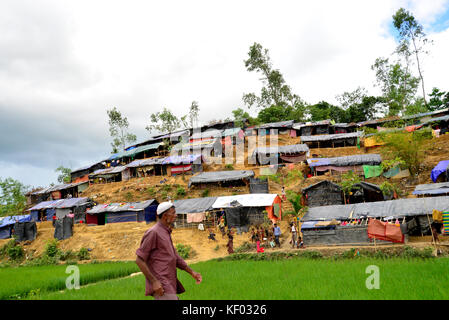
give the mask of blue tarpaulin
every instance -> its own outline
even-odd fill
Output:
[[[18,216],[9,216],[1,218],[0,219],[0,239],[7,239],[11,237],[11,230],[16,222],[26,222],[31,221],[31,215],[22,215]]]
[[[441,173],[445,173],[449,166],[449,160],[443,160],[445,161],[441,161],[432,169],[431,174],[431,178],[433,182],[436,182],[438,177]]]

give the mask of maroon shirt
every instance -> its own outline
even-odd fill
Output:
[[[187,263],[180,257],[173,245],[171,237],[171,230],[159,221],[156,225],[146,231],[141,241],[140,247],[136,250],[136,255],[145,261],[151,273],[160,281],[165,293],[174,294],[178,294],[184,292],[184,288],[177,278],[177,267],[183,270],[187,267]],[[145,296],[153,295],[154,291],[151,284],[147,278],[146,281],[146,285]]]

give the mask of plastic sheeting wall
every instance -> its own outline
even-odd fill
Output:
[[[310,189],[305,192],[307,196],[307,206],[312,207],[332,205],[336,205],[343,204],[343,198],[341,189],[336,189],[333,185],[325,184],[322,184]]]
[[[73,219],[68,217],[64,217],[63,219],[56,220],[55,223],[55,227],[54,238],[59,239],[57,240],[62,240],[70,238],[73,234]]]
[[[250,193],[269,193],[268,180],[262,180],[255,178],[251,178],[250,181]]]
[[[16,236],[16,240],[20,242],[25,241],[32,241],[36,238],[37,232],[36,221],[31,221],[33,222],[19,222],[15,223],[14,227],[14,231]]]
[[[0,228],[0,239],[6,239],[11,238],[11,230],[13,226],[11,225],[7,225],[7,226]]]
[[[336,226],[335,229],[302,230],[304,245],[323,244],[347,244],[368,243],[370,242],[367,231],[367,226]]]

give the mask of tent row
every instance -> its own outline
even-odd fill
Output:
[[[195,226],[201,223],[207,226],[212,226],[217,224],[221,216],[225,217],[226,222],[229,227],[235,228],[240,232],[247,232],[249,225],[255,225],[263,223],[265,218],[275,221],[282,219],[281,198],[276,194],[267,194],[247,194],[231,196],[213,197],[179,200],[175,200],[174,203],[178,217],[176,224],[178,226]]]
[[[449,195],[432,198],[411,198],[344,205],[335,205],[311,207],[301,220],[304,243],[313,244],[336,244],[359,243],[372,243],[375,237],[379,242],[385,241],[392,242],[403,242],[408,235],[430,234],[430,225],[434,222],[433,215],[435,211],[447,215],[449,211]]]

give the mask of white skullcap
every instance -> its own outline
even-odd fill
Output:
[[[174,207],[174,204],[171,202],[163,202],[159,204],[157,208],[157,215],[160,215],[172,207]]]

